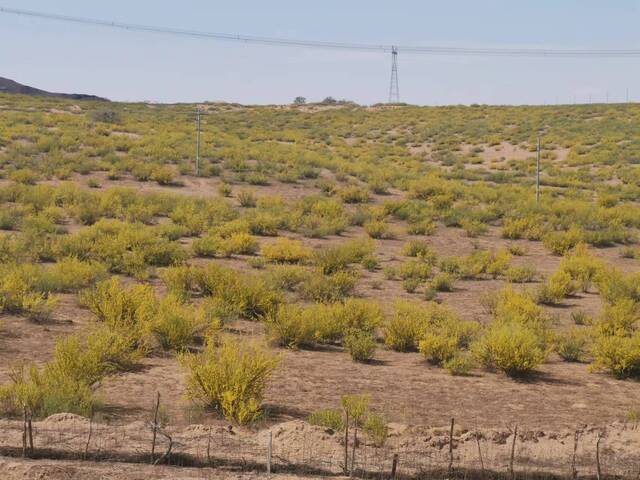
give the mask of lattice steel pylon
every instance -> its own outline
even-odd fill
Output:
[[[399,103],[400,99],[398,81],[397,58],[398,51],[396,46],[392,46],[392,51],[391,49],[392,56],[391,77],[390,81],[389,94],[389,103]]]

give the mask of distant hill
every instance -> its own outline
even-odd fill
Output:
[[[0,93],[8,93],[30,95],[35,96],[50,97],[63,98],[77,100],[91,100],[110,101],[107,99],[93,95],[79,94],[54,93],[21,84],[10,79],[0,77]]]

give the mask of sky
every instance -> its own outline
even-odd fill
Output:
[[[121,101],[185,102],[224,101],[251,104],[287,104],[299,95],[316,102],[327,96],[369,104],[388,101],[391,55],[383,52],[360,52],[265,46],[145,33],[35,19],[0,13],[0,75],[31,86],[59,92],[90,93]],[[105,2],[73,0],[0,0],[0,6],[131,23],[213,32],[310,40],[381,44],[474,47],[588,49],[640,49],[640,0],[384,0],[239,0],[229,1],[207,0],[110,0]],[[614,59],[456,57],[398,54],[400,100],[421,105],[470,104],[546,104],[626,101],[640,101],[640,58]]]

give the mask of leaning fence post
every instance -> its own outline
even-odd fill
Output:
[[[267,444],[267,474],[271,474],[272,466],[272,431],[268,431]]]
[[[154,412],[154,418],[152,428],[153,433],[151,453],[151,464],[156,464],[154,463],[155,457],[155,450],[156,440],[158,428],[158,419],[160,400],[160,394],[158,391],[157,394]]]
[[[395,480],[396,478],[396,474],[399,456],[396,452],[393,457],[391,473],[391,480]]]
[[[475,437],[478,454],[480,462],[481,469],[481,473],[483,480],[485,475],[483,458],[482,456],[482,452],[479,439],[479,433],[476,428]]]
[[[92,436],[93,424],[93,413],[89,418],[89,429],[84,451],[83,458],[83,459],[87,460],[89,448]]]
[[[518,425],[516,424],[515,426],[513,439],[512,442],[510,460],[510,476],[512,480],[514,480],[515,477],[514,466],[515,448],[518,430]]]

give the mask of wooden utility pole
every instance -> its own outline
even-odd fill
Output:
[[[200,141],[201,123],[200,110],[198,106],[196,109],[196,125],[197,129],[196,142],[196,153],[195,172],[196,176],[200,176]]]
[[[540,166],[541,148],[541,144],[540,137],[538,134],[537,143],[536,168],[536,202],[538,202],[540,197]]]

